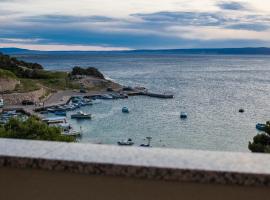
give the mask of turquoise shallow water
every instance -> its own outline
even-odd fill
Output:
[[[93,66],[98,68],[109,77],[123,84],[145,86],[151,90],[160,92],[169,91],[175,94],[175,98],[171,100],[165,100],[146,97],[133,97],[123,100],[103,101],[99,104],[83,108],[83,111],[92,113],[94,117],[92,121],[71,121],[76,129],[82,127],[84,134],[80,142],[90,142],[110,144],[116,144],[119,139],[133,138],[137,146],[144,142],[145,136],[153,136],[152,145],[158,147],[193,149],[248,152],[247,144],[257,132],[255,128],[255,123],[270,120],[270,56],[238,56],[180,55],[112,54],[91,54],[83,53],[67,55],[62,54],[56,55],[18,55],[18,57],[43,64],[48,69],[66,70],[76,65],[85,66]],[[181,111],[186,111],[188,115],[188,120],[180,120],[179,115]],[[123,114],[120,109],[124,106],[128,106],[131,114]],[[238,113],[239,108],[243,108],[247,111],[243,114]]]

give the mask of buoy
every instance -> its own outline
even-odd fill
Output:
[[[242,109],[239,109],[240,114],[241,113],[244,113],[245,111],[245,110],[241,108]]]

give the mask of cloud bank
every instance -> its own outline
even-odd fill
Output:
[[[212,48],[221,47],[270,46],[270,4],[262,0],[255,1],[251,0],[231,1],[205,0],[203,1],[187,0],[157,0],[153,1],[139,0],[77,0],[76,2],[69,0],[48,1],[34,0],[19,1],[17,0],[0,0],[0,47],[9,47],[14,46],[24,48],[47,50],[97,50],[153,49],[166,48],[196,48],[207,47]]]

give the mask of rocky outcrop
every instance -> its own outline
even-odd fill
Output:
[[[89,76],[101,79],[105,79],[104,75],[96,68],[93,67],[83,68],[77,66],[72,69],[71,75],[76,77],[77,76]]]
[[[78,80],[77,83],[78,83],[84,88],[91,91],[104,91],[108,89],[106,88],[112,88],[114,90],[118,90],[122,88],[123,87],[119,84],[113,82],[109,80],[96,78],[90,77],[89,76]]]
[[[43,88],[39,89],[41,90],[31,91],[33,92],[21,93],[3,94],[2,96],[6,105],[21,105],[22,101],[25,100],[29,100],[35,102],[40,102],[40,98],[44,96],[46,94],[46,90]]]
[[[4,78],[0,78],[0,93],[9,92],[15,90],[16,86],[21,83],[20,82],[20,81],[14,79]]]

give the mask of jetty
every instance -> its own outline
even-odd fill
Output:
[[[143,95],[151,97],[160,98],[166,99],[170,99],[174,98],[174,95],[172,94],[162,94],[154,93],[147,92],[143,93]]]
[[[172,94],[166,94],[154,93],[150,92],[134,91],[129,91],[131,92],[127,92],[128,96],[145,96],[157,98],[166,99],[170,99],[174,98],[174,95]]]

